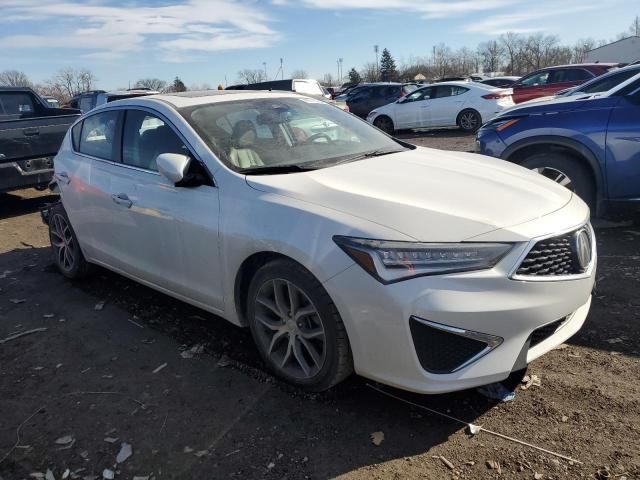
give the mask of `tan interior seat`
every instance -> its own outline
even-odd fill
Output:
[[[230,150],[229,155],[229,161],[239,168],[248,168],[265,165],[258,154],[253,148],[257,138],[256,130],[254,124],[248,120],[240,120],[234,125],[232,134],[233,138],[233,145]]]

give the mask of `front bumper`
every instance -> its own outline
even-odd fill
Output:
[[[595,262],[589,273],[578,278],[553,281],[526,281],[509,279],[510,274],[528,247],[528,242],[519,243],[493,270],[416,278],[389,285],[382,285],[358,266],[354,265],[325,283],[325,287],[340,311],[349,336],[356,373],[392,386],[421,393],[441,393],[470,388],[505,380],[513,370],[517,370],[565,341],[579,330],[588,315],[595,275]],[[411,328],[412,317],[470,332],[478,332],[501,339],[496,346],[473,361],[446,374],[425,368],[424,359]],[[538,329],[559,320],[563,320],[557,329]]]

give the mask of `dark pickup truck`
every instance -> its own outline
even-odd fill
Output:
[[[80,111],[76,109],[52,108],[45,101],[29,88],[0,87],[0,193],[28,187],[45,188],[51,180],[53,172],[53,158],[56,154],[69,127],[80,116]]]

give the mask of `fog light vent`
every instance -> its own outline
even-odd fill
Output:
[[[502,343],[503,339],[500,337],[449,326],[416,317],[410,317],[410,328],[416,352],[421,365],[426,370],[432,373],[443,374],[452,373],[469,365],[488,353]]]

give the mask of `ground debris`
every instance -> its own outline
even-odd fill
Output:
[[[4,344],[5,343],[19,338],[25,336],[45,331],[48,329],[45,327],[40,327],[38,328],[37,328],[18,333],[9,336],[4,338],[5,339],[0,339],[0,344]]]
[[[71,435],[65,435],[55,440],[56,445],[66,445],[70,444],[74,441],[74,437]]]
[[[371,433],[370,437],[373,444],[377,446],[381,445],[385,438],[384,433],[380,431],[376,431],[376,432]]]
[[[124,442],[121,444],[121,448],[116,458],[116,462],[118,463],[122,463],[128,459],[132,454],[132,448],[131,444]]]
[[[534,374],[530,375],[525,375],[522,381],[524,383],[520,386],[522,390],[526,390],[533,386],[537,386],[537,387],[541,386],[541,381],[540,379],[537,375]]]
[[[185,359],[189,359],[194,358],[194,356],[201,354],[204,350],[204,345],[200,344],[196,344],[190,348],[185,350],[180,353],[180,356]]]
[[[535,474],[534,472],[534,479],[536,480],[540,480],[545,476],[541,473],[536,472]]]
[[[496,470],[498,474],[501,474],[501,467],[499,462],[495,460],[487,460],[486,463],[487,467],[492,470]]]
[[[118,438],[116,437],[106,437],[105,436],[104,441],[108,443],[113,443],[117,442]]]
[[[448,459],[441,455],[440,454],[439,458],[445,466],[451,470],[454,470],[455,468],[452,462],[448,460]]]
[[[231,365],[232,364],[232,360],[225,354],[223,354],[220,358],[217,364],[217,367],[223,368]]]
[[[21,304],[26,302],[26,299],[22,298],[21,299],[17,298],[12,298],[8,301],[14,304]]]
[[[102,475],[103,479],[108,480],[112,480],[115,478],[115,474],[113,470],[108,469],[104,469]]]
[[[47,469],[45,476],[45,480],[55,480],[55,477],[53,473],[50,469]]]
[[[168,364],[165,362],[152,371],[153,374],[155,374],[159,372],[165,368]]]
[[[94,307],[94,310],[97,311],[102,311],[104,308],[106,302],[105,301],[101,301],[97,303],[96,303]]]

